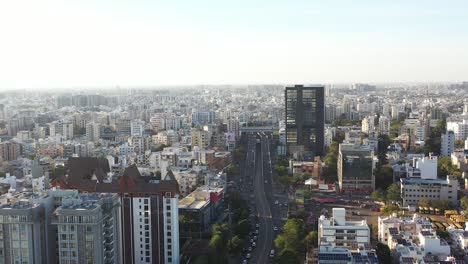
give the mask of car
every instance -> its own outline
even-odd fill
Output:
[[[257,223],[255,224],[256,228],[259,228],[259,224]]]
[[[250,252],[254,249],[252,247],[248,247],[248,251]]]
[[[265,184],[268,183],[268,180],[265,180]]]
[[[272,258],[275,256],[275,251],[273,248],[270,252],[270,253],[269,257]]]
[[[258,235],[259,234],[259,230],[257,230],[259,229],[255,230],[255,234]]]
[[[251,254],[249,252],[246,256],[247,259],[250,259],[251,258]]]
[[[277,199],[275,202],[275,205],[278,205],[279,203],[279,201]]]
[[[252,247],[256,247],[257,245],[257,243],[253,242],[252,243]]]
[[[250,239],[250,243],[253,243],[255,241],[252,239]]]
[[[242,264],[247,264],[248,262],[247,258],[246,260],[245,258],[242,262]]]
[[[274,226],[274,231],[278,231],[279,230],[277,226]]]
[[[255,236],[253,237],[254,241],[257,241],[257,236]]]

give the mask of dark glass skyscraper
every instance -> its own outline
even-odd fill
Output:
[[[296,85],[293,87],[286,87],[285,92],[286,135],[286,140],[287,150],[290,155],[296,152],[301,152],[308,156],[322,156],[324,151],[324,86],[306,87],[302,85]]]

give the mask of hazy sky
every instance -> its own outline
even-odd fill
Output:
[[[75,87],[183,84],[308,83],[353,82],[459,81],[468,80],[468,1],[464,0],[302,0],[229,0],[190,0],[186,1],[168,0],[163,1],[151,0],[106,1],[96,0],[55,1],[51,0],[0,0],[0,88]]]

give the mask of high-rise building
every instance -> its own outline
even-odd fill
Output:
[[[103,264],[108,263],[120,263],[122,255],[120,251],[120,220],[119,215],[120,201],[117,194],[107,194],[93,193],[91,194],[76,194],[78,195],[63,198],[61,205],[57,208],[53,214],[51,223],[57,227],[58,243],[58,257],[59,263],[84,263],[88,264],[97,263]]]
[[[390,131],[390,119],[386,116],[382,116],[384,115],[380,116],[378,122],[379,133],[382,134],[389,135]]]
[[[446,132],[441,134],[441,155],[444,156],[449,156],[454,152],[455,146],[455,135],[453,131],[448,131]]]
[[[299,152],[312,153],[312,156],[319,156],[323,155],[324,149],[324,86],[306,87],[302,85],[296,85],[293,87],[286,87],[285,92],[286,133],[286,137],[287,151],[291,154],[295,152]]]
[[[143,136],[145,126],[145,122],[141,120],[132,120],[131,123],[131,136],[134,136],[139,137]]]
[[[87,124],[86,125],[86,137],[88,141],[97,142],[99,141],[100,135],[100,131],[101,127],[99,123],[91,122]]]
[[[22,153],[22,146],[21,144],[14,141],[7,141],[5,142],[1,142],[0,145],[0,158],[4,161],[9,161],[16,160]]]
[[[126,168],[123,175],[113,180],[107,178],[106,174],[110,171],[108,159],[86,158],[70,158],[68,162],[69,174],[65,187],[76,189],[82,192],[95,193],[119,193],[121,205],[120,209],[122,250],[123,254],[121,263],[127,264],[132,263],[158,263],[179,264],[179,230],[178,207],[179,187],[174,175],[169,171],[160,181],[148,176],[142,176],[135,165]]]
[[[339,186],[341,191],[346,192],[372,192],[375,188],[375,178],[373,173],[375,165],[373,150],[368,146],[364,146],[358,145],[341,143],[339,147],[338,163],[337,163]]]
[[[361,128],[362,132],[368,134],[375,132],[374,116],[369,116],[362,119]]]

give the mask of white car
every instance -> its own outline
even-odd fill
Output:
[[[278,227],[274,226],[274,231],[278,231],[279,230]]]
[[[275,205],[278,205],[279,203],[279,201],[277,199],[275,202]]]
[[[250,259],[251,258],[251,254],[249,252],[246,256],[247,259]]]
[[[270,252],[270,256],[269,254],[270,258],[273,258],[275,255],[275,251],[273,248]]]
[[[249,247],[248,250],[250,252],[253,250],[252,247]]]
[[[252,242],[252,247],[256,247],[256,242]]]

